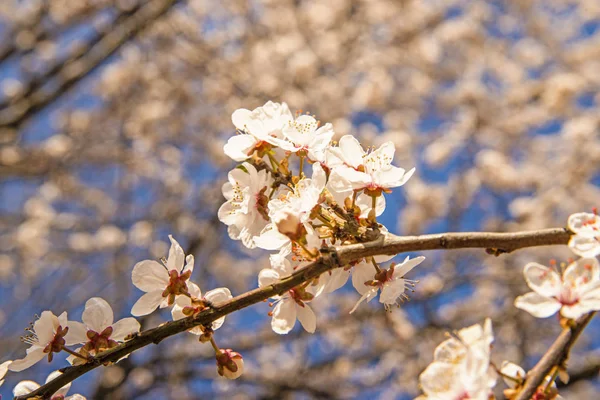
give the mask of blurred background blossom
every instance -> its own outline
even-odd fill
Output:
[[[270,100],[287,102],[293,110],[308,111],[333,124],[337,138],[350,132],[366,146],[394,141],[397,165],[418,170],[410,182],[391,196],[382,221],[397,235],[475,230],[512,231],[565,226],[569,214],[599,206],[600,162],[600,3],[596,0],[401,0],[268,0],[240,1],[192,0],[3,0],[0,7],[0,360],[20,358],[25,348],[18,339],[35,314],[48,309],[78,318],[88,297],[101,296],[110,302],[118,319],[126,316],[139,293],[128,279],[135,261],[167,255],[169,232],[198,260],[193,278],[204,290],[227,285],[235,295],[257,286],[257,272],[268,264],[267,252],[249,251],[230,240],[215,214],[222,200],[220,188],[233,164],[223,153],[223,145],[234,132],[230,117],[235,108],[255,108]],[[492,318],[496,337],[492,359],[499,365],[504,358],[527,368],[533,365],[561,329],[554,319],[539,321],[513,307],[513,298],[527,291],[521,270],[528,261],[566,260],[572,256],[566,246],[522,251],[496,258],[479,251],[430,252],[416,275],[420,282],[411,302],[389,314],[375,302],[348,316],[357,296],[350,287],[313,304],[318,317],[318,330],[313,336],[298,328],[284,337],[271,332],[265,303],[227,317],[229,322],[218,332],[219,344],[243,353],[247,372],[235,382],[216,378],[213,350],[190,335],[179,335],[75,381],[73,391],[95,399],[157,399],[233,398],[238,399],[352,398],[410,399],[419,393],[416,376],[432,361],[433,350],[447,332]],[[600,323],[592,321],[570,359],[571,381],[560,390],[566,399],[596,398],[600,392]],[[0,391],[5,397],[20,378],[42,381],[58,364],[41,364],[21,374],[10,374]],[[154,327],[170,317],[164,313],[141,318],[143,328]]]

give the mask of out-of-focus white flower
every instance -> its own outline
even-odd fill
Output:
[[[257,171],[255,167],[248,163],[243,163],[244,170],[236,168],[228,173],[229,182],[223,184],[222,191],[227,201],[218,209],[218,219],[228,226],[229,236],[234,240],[241,240],[244,245],[249,248],[256,247],[253,238],[263,230],[269,221],[268,212],[268,195],[267,191],[273,183],[271,176],[266,170]]]
[[[561,315],[567,318],[576,319],[585,314],[600,309],[600,267],[596,258],[582,258],[568,265],[562,276],[552,269],[537,263],[530,263],[525,266],[524,273],[527,284],[533,291],[515,299],[515,306],[528,312],[538,318],[546,318],[560,310]]]
[[[193,270],[194,264],[194,256],[189,254],[186,258],[183,250],[177,241],[169,234],[171,244],[168,257],[164,266],[153,260],[145,260],[138,263],[134,266],[132,273],[132,281],[135,286],[146,293],[135,303],[131,311],[131,315],[138,316],[146,315],[152,312],[158,307],[163,308],[173,304],[178,296],[190,296],[190,290],[199,291],[196,284],[189,280]]]
[[[293,116],[286,103],[279,104],[269,101],[264,106],[256,108],[252,111],[245,109],[238,109],[232,115],[232,122],[238,130],[240,134],[230,138],[224,148],[225,154],[237,162],[246,161],[256,149],[259,153],[264,150],[269,150],[271,146],[279,146],[283,140],[283,135],[282,130],[294,120]]]
[[[307,303],[311,301],[316,296],[310,292],[311,287],[300,286],[292,289],[280,296],[273,297],[276,305],[271,313],[272,317],[271,325],[274,332],[281,334],[286,334],[292,330],[297,318],[308,333],[314,333],[316,326],[316,317],[313,311]],[[271,268],[261,270],[258,277],[259,287],[265,287],[276,282],[285,277],[290,276],[293,272],[293,268],[290,262],[286,258],[279,255],[271,255]]]
[[[49,363],[52,360],[54,352],[60,352],[65,345],[75,344],[68,333],[68,328],[67,313],[63,312],[60,316],[56,316],[50,311],[44,311],[41,315],[28,330],[31,333],[21,339],[32,346],[27,349],[27,354],[25,358],[14,361],[7,366],[9,370],[18,372],[28,368],[38,362],[47,355]]]
[[[68,322],[69,334],[70,339],[77,343],[84,344],[83,349],[86,354],[94,355],[118,345],[118,343],[124,342],[126,337],[131,334],[139,332],[140,328],[139,322],[134,318],[130,317],[122,319],[113,324],[114,316],[111,306],[103,299],[95,296],[87,301],[82,316],[83,323],[72,321]]]
[[[369,280],[365,281],[364,285],[369,287],[363,294],[350,313],[353,313],[364,300],[369,301],[375,297],[381,289],[380,302],[384,304],[386,308],[396,305],[398,301],[402,301],[409,297],[405,294],[407,287],[414,287],[415,282],[404,278],[404,276],[423,261],[426,257],[420,256],[412,259],[407,258],[399,265],[392,264],[389,269],[376,273],[374,268]],[[358,273],[362,280],[364,267],[361,266]],[[355,286],[359,290],[360,286],[357,282]]]
[[[225,377],[229,379],[236,379],[243,374],[244,368],[244,363],[243,358],[240,353],[235,352],[230,349],[221,349],[216,353],[217,370],[219,375]]]
[[[496,385],[496,374],[490,366],[490,346],[493,341],[493,335],[491,322],[488,318],[482,326],[478,324],[461,330],[453,337],[441,343],[434,352],[434,360],[420,376],[420,384],[427,399],[440,400],[460,400],[465,399],[488,400],[491,390]]]
[[[13,396],[24,396],[39,388],[40,386],[39,384],[33,381],[29,380],[25,380],[18,383],[13,390]],[[86,398],[79,394],[75,394],[70,396],[66,396],[67,393],[71,386],[71,382],[67,384],[55,392],[51,398],[51,400],[86,400]],[[47,383],[55,379],[62,374],[58,371],[54,371],[47,377],[46,382]]]
[[[568,245],[573,252],[582,257],[595,257],[600,254],[600,217],[594,213],[577,213],[570,216],[568,220],[568,228],[576,234],[571,237]]]
[[[171,311],[173,320],[178,320],[195,314],[203,310],[207,304],[212,304],[221,303],[232,299],[233,297],[229,289],[227,288],[218,288],[208,291],[203,297],[199,287],[196,291],[197,286],[189,290],[192,297],[180,296],[178,297],[174,306]],[[215,330],[221,327],[225,321],[225,317],[222,317],[212,322],[211,328]],[[202,335],[203,331],[201,327],[194,327],[188,331],[196,335]]]
[[[4,378],[8,370],[8,366],[12,363],[12,360],[8,360],[0,364],[0,385],[1,387],[4,382]]]
[[[287,124],[283,131],[284,137],[288,140],[278,143],[282,149],[296,153],[300,156],[306,156],[313,161],[325,161],[325,151],[329,146],[334,134],[331,122],[320,127],[320,122],[310,115],[302,115]]]
[[[510,388],[504,391],[505,396],[510,399],[516,395],[526,378],[526,371],[518,365],[508,361],[503,361],[500,371],[505,384]],[[548,386],[552,375],[547,375],[544,379],[543,383],[538,387],[538,393],[533,397],[537,400],[558,400],[563,399],[562,396],[558,395],[558,391],[555,382],[552,383],[549,389]]]
[[[365,194],[371,196],[378,196],[392,188],[401,186],[408,181],[414,172],[414,168],[407,172],[402,168],[391,165],[394,157],[395,149],[393,142],[386,142],[377,149],[369,153],[364,151],[359,142],[352,135],[346,135],[340,139],[338,147],[333,147],[328,150],[332,155],[329,166],[332,170],[330,177],[330,188],[341,193],[350,190],[364,190]]]

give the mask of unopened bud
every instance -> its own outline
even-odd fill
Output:
[[[243,374],[244,366],[243,358],[240,353],[235,352],[230,349],[221,349],[216,356],[217,370],[220,376],[223,376],[229,379],[236,379]]]

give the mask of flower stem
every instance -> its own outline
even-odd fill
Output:
[[[304,156],[299,156],[300,160],[299,173],[300,178],[302,178],[304,174],[303,172],[304,162]]]
[[[380,273],[381,272],[381,268],[378,265],[374,258],[375,257],[371,257],[371,261],[377,273]]]
[[[353,191],[352,206],[352,210],[354,210],[355,205],[356,201],[359,191]]]
[[[274,158],[273,154],[270,153],[272,152],[267,152],[268,156],[271,163],[271,165],[274,171],[276,172],[278,171],[280,166],[276,159]]]
[[[216,355],[217,353],[218,355],[221,350],[217,344],[216,343],[213,336],[210,337],[210,342],[212,346],[215,351]]]

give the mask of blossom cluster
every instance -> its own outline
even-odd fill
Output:
[[[528,263],[524,268],[524,276],[527,284],[533,291],[515,299],[514,305],[538,318],[547,318],[559,312],[563,322],[577,319],[591,312],[600,311],[600,264],[595,256],[600,255],[600,219],[595,213],[575,213],[568,218],[568,227],[573,233],[569,242],[569,248],[582,258],[572,261],[568,264],[552,261],[550,268],[535,262]],[[424,394],[417,399],[442,400],[454,400],[467,399],[486,400],[494,398],[492,391],[499,373],[509,388],[503,392],[507,399],[515,398],[524,384],[527,375],[524,369],[510,361],[504,361],[499,369],[492,363],[490,351],[493,338],[491,322],[488,318],[483,326],[475,325],[461,330],[436,348],[433,361],[420,376],[420,384]],[[556,365],[535,392],[535,399],[544,400],[561,399],[554,381],[562,370],[563,365]]]
[[[218,211],[218,218],[228,226],[228,235],[249,248],[259,248],[275,252],[270,257],[270,267],[260,271],[258,278],[259,287],[265,287],[292,274],[298,269],[317,259],[320,248],[369,241],[374,233],[386,233],[387,229],[375,220],[385,209],[385,194],[406,183],[415,170],[408,170],[392,165],[395,149],[393,142],[386,142],[377,149],[371,148],[366,149],[351,135],[342,136],[337,143],[333,141],[334,131],[330,123],[323,124],[312,115],[299,113],[293,114],[285,103],[270,102],[253,110],[239,109],[233,113],[232,120],[238,134],[230,138],[224,148],[226,155],[241,164],[228,173],[228,181],[221,188],[226,201]],[[386,270],[378,265],[392,257],[381,256],[367,258],[323,274],[313,281],[307,282],[273,298],[272,329],[279,334],[289,333],[297,319],[307,332],[315,332],[316,317],[309,304],[318,296],[333,292],[343,286],[351,275],[353,285],[361,296],[356,306],[365,300],[369,301],[380,292],[380,302],[389,307],[404,301],[416,282],[403,278],[411,269],[423,261],[423,257],[407,259],[399,265],[393,264]]]

